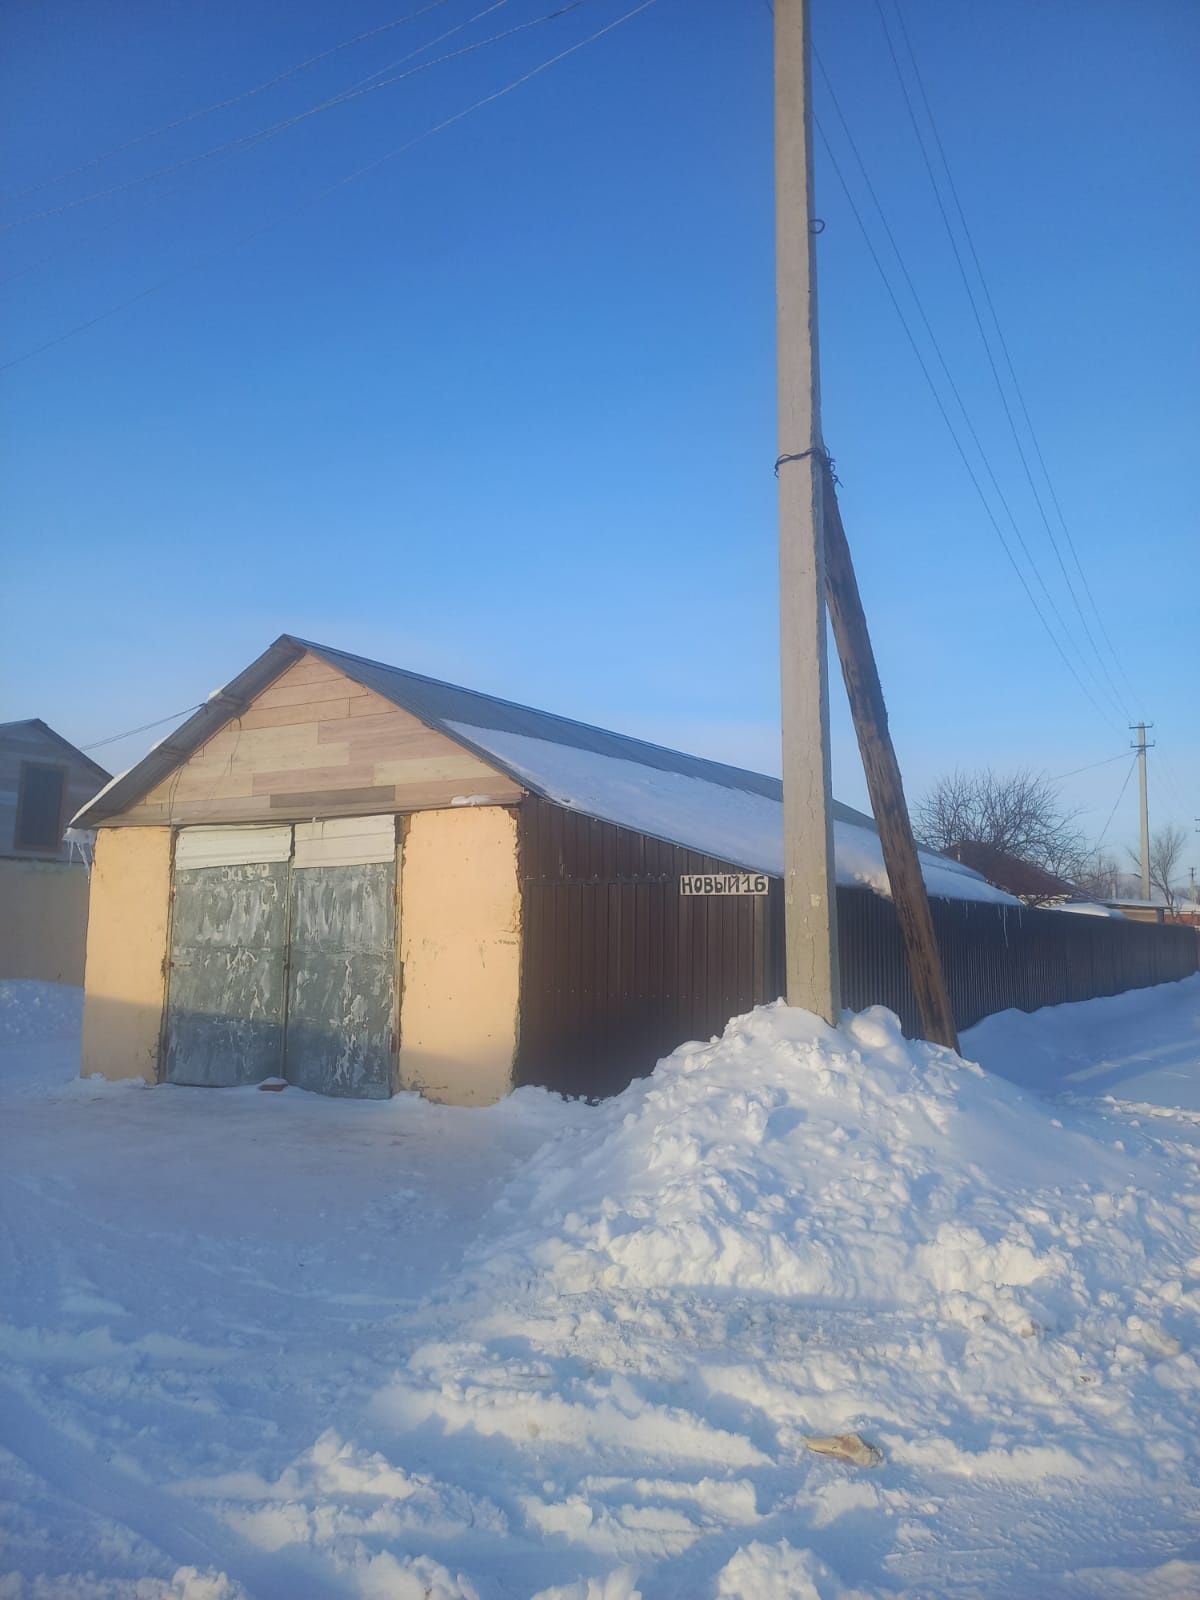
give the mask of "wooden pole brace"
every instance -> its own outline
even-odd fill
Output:
[[[958,1051],[958,1038],[899,769],[889,729],[886,707],[828,458],[821,457],[825,480],[825,577],[827,602],[877,827],[925,1039]]]

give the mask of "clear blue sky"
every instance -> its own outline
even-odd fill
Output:
[[[40,715],[81,744],[194,703],[286,630],[700,752],[777,769],[771,58],[767,0],[663,0],[545,73],[313,205],[319,192],[621,15],[635,0],[588,0],[571,13],[305,121],[275,137],[4,232],[2,361],[19,355],[167,278],[168,286],[4,373],[2,716]],[[1127,711],[1155,719],[1154,820],[1200,815],[1197,513],[1200,8],[1190,0],[1024,0],[993,6],[901,0],[915,50],[1050,470],[1096,600],[1135,692],[1100,714],[1077,688],[1024,596],[954,450],[823,151],[818,161],[824,421],[910,794],[956,763],[1069,771],[1122,752]],[[9,0],[2,26],[3,191],[20,191],[417,7],[417,1],[200,0]],[[1088,651],[1005,424],[888,56],[874,0],[816,0],[816,43],[992,464],[1065,619]],[[8,219],[75,201],[258,130],[342,90],[479,12],[487,0],[446,0],[415,21],[373,36],[272,87],[5,205]],[[1127,765],[1117,760],[1063,784],[1094,833],[1110,812]],[[545,14],[554,0],[508,0],[431,52],[439,54]],[[865,794],[839,684],[835,688],[835,789],[851,803]],[[816,105],[882,251],[887,249],[822,81]],[[1107,838],[1135,842],[1137,786],[1131,782]],[[158,731],[97,752],[113,767],[133,762]],[[231,243],[277,216],[284,220],[236,249]]]

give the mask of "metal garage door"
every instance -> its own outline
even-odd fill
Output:
[[[292,827],[185,828],[177,839],[164,1076],[173,1083],[230,1086],[282,1075],[299,1086],[327,1094],[372,1097],[390,1095],[395,1057],[395,966],[396,930],[395,819],[391,815],[303,824]]]
[[[224,1086],[258,1082],[282,1071],[286,978],[287,915],[291,829],[287,827],[195,828],[181,830],[176,848],[165,1063],[166,1080],[178,1084]]]
[[[297,825],[292,867],[290,957],[285,1076],[301,1087],[332,1095],[384,1097],[390,1094],[395,1053],[394,1022],[395,931],[396,927],[395,820],[391,815]]]

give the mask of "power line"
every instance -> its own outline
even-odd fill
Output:
[[[889,298],[905,332],[934,400],[986,514],[1025,593],[1055,649],[1081,690],[1103,720],[1109,720],[1109,714],[1100,705],[1066,653],[1060,640],[1044,614],[985,494],[934,381],[908,320],[898,299],[820,119],[814,118],[816,127]]]
[[[1167,781],[1169,787],[1172,791],[1177,802],[1185,812],[1189,809],[1189,802],[1185,797],[1182,786],[1177,780],[1172,763],[1160,740],[1159,747],[1159,769]]]
[[[90,751],[128,738],[202,709],[207,702],[202,702],[196,705],[190,706],[177,713],[173,713],[141,726],[115,734],[79,747],[83,751]]]
[[[1116,755],[1094,763],[1060,774],[1052,776],[1049,781],[1057,782],[1084,772],[1091,771],[1126,758],[1127,752],[1122,750]]]
[[[1097,644],[1068,570],[1036,484],[996,362],[975,295],[939,186],[915,109],[896,52],[881,0],[874,1],[887,46],[924,165],[985,352],[989,368],[1027,481],[1067,588],[1088,641],[1114,696],[1114,702],[1123,715],[1129,715]],[[949,170],[942,148],[943,165]]]
[[[313,206],[372,171],[393,160],[481,109],[501,99],[529,81],[648,9],[657,0],[641,0],[638,4],[602,27],[463,109],[429,127],[403,144],[347,174],[303,201],[223,245],[209,259],[161,279],[83,322],[1,364],[0,374],[88,330],[111,317],[170,286],[195,274],[220,255],[248,244],[296,214]]]
[[[1102,694],[1103,689],[1073,635],[1054,598],[1026,541],[951,371],[883,207],[836,93],[832,80],[819,53],[813,52],[832,104],[929,339],[989,479],[1023,553],[1052,613],[1062,629],[1063,635],[1076,653],[1083,671],[1091,676]]]
[[[915,79],[946,177],[948,186],[970,253],[1037,459],[1059,521],[1094,616],[1114,662],[1129,691],[1136,699],[1137,695],[1110,636],[1094,597],[1043,454],[1007,342],[957,189],[915,52],[912,45],[899,0],[893,0],[898,23]]]
[[[100,198],[213,158],[228,161],[243,150],[264,142],[311,116],[367,93],[496,42],[548,20],[553,20],[586,1],[576,0],[558,10],[429,61],[416,68],[380,83],[373,81],[456,34],[508,1],[492,0],[486,7],[403,56],[352,84],[348,89],[305,110],[250,134],[245,135],[87,198]],[[0,279],[3,286],[77,249],[81,241],[77,240],[68,246],[57,249]],[[152,196],[146,203],[154,207],[194,186],[186,180]],[[128,220],[127,213],[93,228],[81,242],[86,243]],[[7,225],[12,228],[27,218]]]
[[[216,112],[244,102],[352,46],[412,21],[445,4],[447,0],[430,0],[416,11],[366,30],[315,55],[290,66],[271,78],[235,95],[225,98],[142,133],[80,163],[25,188],[0,197],[6,202],[21,198],[66,180],[136,146]]]
[[[303,110],[259,129],[100,190],[96,190],[55,207],[16,218],[0,225],[0,232],[8,232],[29,222],[61,214],[89,203],[111,197],[204,161],[259,144],[318,114],[509,37],[545,21],[553,20],[583,4],[585,0],[575,0],[555,11],[431,60],[394,77],[382,76],[504,5],[509,0],[493,0],[482,10],[343,91]]]
[[[1098,851],[1106,835],[1127,788],[1138,759],[1136,754],[1130,764],[1119,792],[1106,822],[1093,848]]]

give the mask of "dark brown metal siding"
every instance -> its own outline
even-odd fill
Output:
[[[545,1085],[567,1094],[598,1096],[616,1092],[682,1042],[719,1033],[730,1018],[771,997],[777,988],[769,947],[771,918],[767,897],[682,897],[678,891],[681,874],[738,870],[727,863],[531,798],[522,805],[523,951],[520,1043],[517,1060],[517,1083]]]
[[[718,1035],[729,1019],[779,995],[784,987],[782,885],[773,879],[768,897],[682,897],[680,875],[738,870],[727,863],[529,797],[521,806],[523,950],[517,1081],[593,1098],[617,1092],[683,1042]],[[1012,1007],[1030,1010],[1182,978],[1198,970],[1200,941],[1193,930],[984,903],[934,899],[931,910],[957,1024],[963,1030],[992,1012]],[[839,944],[844,1004],[853,1011],[878,1003],[896,1011],[910,1037],[919,1029],[897,918],[891,902],[864,888],[839,888]]]
[[[1200,942],[1191,931],[1019,906],[933,899],[931,911],[958,1029],[964,1030],[991,1013],[1010,1008],[1026,1010],[1109,995],[1187,977],[1197,970]],[[908,975],[901,935],[892,903],[868,890],[843,888],[839,890],[839,949],[844,1005],[853,1010],[880,1003],[897,1012],[909,1037],[919,1034],[917,1010]]]

